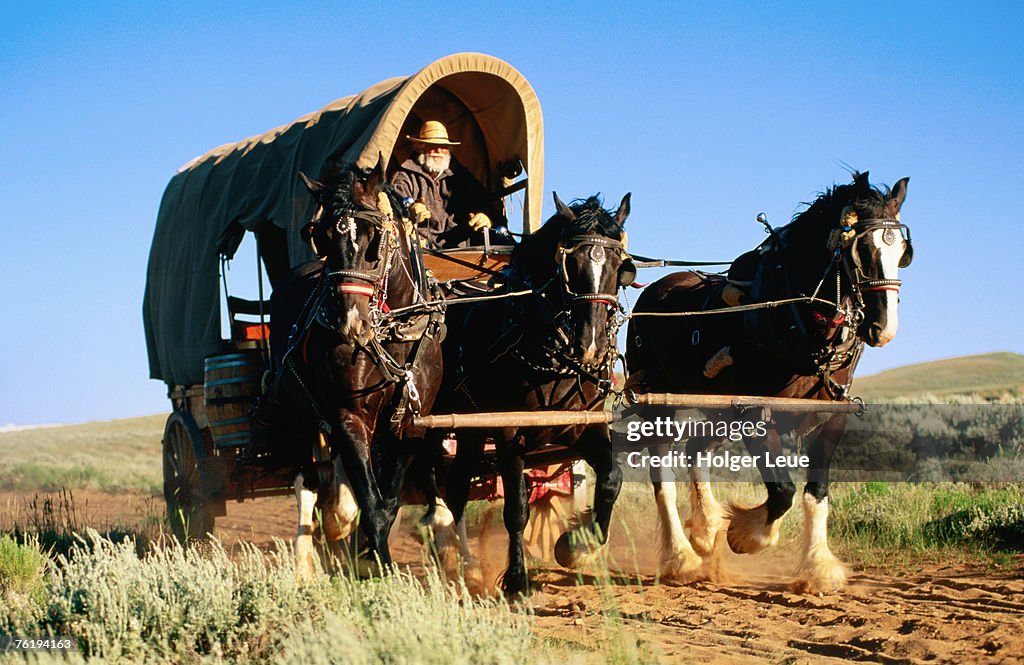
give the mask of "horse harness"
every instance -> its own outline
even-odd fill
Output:
[[[539,346],[524,345],[525,337],[520,326],[514,324],[511,335],[503,335],[502,340],[511,336],[517,337],[509,344],[505,345],[497,355],[509,353],[534,372],[568,378],[575,378],[578,383],[585,379],[598,385],[603,396],[611,391],[613,365],[620,357],[616,340],[618,331],[625,321],[617,293],[589,292],[576,292],[571,286],[567,266],[567,258],[576,252],[587,251],[592,262],[597,264],[606,258],[597,254],[609,250],[620,253],[623,259],[617,274],[617,286],[621,287],[631,284],[635,278],[636,269],[620,241],[602,235],[589,233],[572,237],[558,244],[555,257],[556,269],[555,275],[541,287],[534,289],[535,300],[542,314],[541,325],[548,325],[552,332]],[[600,303],[609,307],[610,315],[605,334],[604,352],[597,362],[585,364],[574,358],[571,349],[572,338],[571,309],[575,304]],[[550,294],[550,286],[558,284],[557,298],[561,302],[556,304]]]
[[[899,292],[903,280],[878,278],[865,275],[857,245],[862,237],[879,229],[883,230],[883,242],[889,245],[896,243],[898,234],[904,234],[906,248],[897,266],[907,268],[912,263],[913,249],[909,228],[897,218],[875,218],[859,220],[850,205],[841,212],[839,226],[829,235],[828,246],[833,256],[810,297],[813,302],[819,300],[819,293],[835,272],[835,314],[831,317],[812,309],[812,315],[818,324],[827,328],[840,327],[824,346],[812,350],[805,356],[797,356],[787,344],[780,342],[774,345],[757,342],[758,347],[799,364],[809,362],[815,373],[821,377],[824,387],[833,400],[847,399],[851,380],[842,385],[833,380],[832,374],[844,368],[856,365],[863,351],[864,343],[855,333],[863,320],[866,305],[862,294],[869,292],[888,290]],[[760,250],[761,259],[755,284],[760,282],[769,259],[765,255],[779,251],[786,245],[782,235],[773,235]],[[813,339],[795,302],[789,308],[798,339],[808,340]],[[752,312],[745,317],[744,328],[749,336],[760,337],[750,334],[764,326],[756,313]],[[783,270],[784,292],[794,293],[790,280],[790,272]],[[846,299],[842,294],[842,278],[845,273],[850,285],[850,294]],[[832,341],[838,335],[839,343]]]
[[[337,312],[342,306],[338,296],[349,294],[368,297],[369,303],[369,322],[373,330],[368,345],[355,345],[368,354],[387,383],[402,384],[403,388],[391,422],[396,425],[403,419],[408,406],[415,415],[419,413],[420,397],[415,384],[413,371],[421,349],[423,337],[444,337],[444,304],[435,297],[426,305],[424,291],[438,296],[436,283],[427,281],[424,271],[414,269],[419,279],[406,271],[414,290],[414,300],[423,307],[404,308],[393,316],[387,302],[388,287],[396,256],[400,250],[399,227],[389,214],[376,210],[351,210],[336,221],[336,231],[354,233],[356,222],[363,222],[375,228],[380,236],[374,261],[379,267],[373,272],[348,269],[330,270],[325,266],[319,283],[307,301],[291,331],[283,362],[297,380],[318,419],[325,422],[315,398],[303,381],[292,354],[301,347],[304,361],[308,363],[305,350],[313,324],[340,334]],[[388,350],[386,344],[411,342],[415,344],[409,362],[400,364]],[[419,251],[419,244],[414,243],[414,251]]]

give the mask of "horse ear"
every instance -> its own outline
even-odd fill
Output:
[[[566,218],[571,221],[575,221],[576,217],[575,213],[561,201],[556,192],[553,191],[553,195],[554,201],[558,214]]]
[[[314,197],[318,197],[322,192],[324,188],[323,184],[310,178],[303,172],[299,170],[298,174],[308,190]]]
[[[368,176],[366,182],[366,190],[372,192],[378,191],[384,182],[384,172],[385,168],[384,163],[385,161],[382,152],[378,152],[378,161],[377,163]]]
[[[621,228],[623,225],[630,212],[630,205],[631,193],[627,193],[623,198],[614,216],[615,221]]]
[[[889,200],[887,207],[889,214],[894,215],[898,214],[905,198],[909,181],[909,177],[905,177],[895,183],[890,192]]]
[[[869,188],[869,171],[863,172],[856,172],[854,175],[854,184],[860,188],[865,190]]]

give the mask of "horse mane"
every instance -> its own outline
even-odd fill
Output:
[[[330,210],[334,219],[338,218],[348,210],[358,205],[354,200],[356,183],[365,181],[369,173],[357,167],[355,163],[338,161],[333,164],[322,179],[323,185],[323,207]],[[387,196],[395,213],[402,216],[407,216],[403,199],[389,182],[382,182],[380,188]]]
[[[538,231],[524,238],[512,253],[511,262],[515,272],[529,277],[535,286],[554,275],[555,267],[553,260],[558,243],[573,237],[586,234],[596,234],[617,240],[621,237],[623,229],[615,220],[613,211],[606,210],[599,194],[583,199],[575,199],[568,206],[576,218],[570,219],[559,212],[547,220]]]
[[[867,183],[867,175],[854,171],[854,183],[835,185],[818,194],[814,201],[801,203],[805,208],[795,213],[789,224],[778,229],[779,233],[816,229],[827,233],[838,223],[840,214],[845,206],[852,206],[860,218],[867,218],[881,216],[890,195],[889,186],[876,187]]]

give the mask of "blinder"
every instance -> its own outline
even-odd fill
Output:
[[[620,288],[625,288],[630,286],[636,281],[637,273],[637,268],[632,259],[627,256],[620,266],[618,273],[618,284]]]
[[[905,242],[906,243],[904,252],[899,261],[898,266],[900,269],[909,267],[912,263],[914,252],[911,238],[909,228],[907,228]]]
[[[858,242],[863,235],[875,230],[884,229],[888,232],[901,231],[905,244],[905,248],[898,263],[898,268],[908,268],[912,263],[914,251],[909,227],[901,223],[898,219],[884,218],[857,221],[855,215],[852,222],[853,226],[847,223],[834,231],[829,243],[830,249],[837,249],[840,245],[849,248],[852,261],[859,270],[862,266],[857,247]]]
[[[898,236],[904,241],[904,249],[898,262],[898,268],[906,268],[911,264],[913,257],[913,247],[909,227],[901,223],[898,218],[876,218],[857,221],[856,213],[848,208],[849,214],[844,210],[840,227],[833,231],[829,243],[838,258],[840,247],[847,249],[846,257],[852,264],[853,273],[851,277],[855,291],[898,291],[902,283],[900,279],[871,277],[864,274],[862,262],[858,248],[858,243],[862,237],[876,230],[883,230],[883,242],[888,245],[895,243]]]

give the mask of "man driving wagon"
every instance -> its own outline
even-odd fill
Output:
[[[407,139],[413,144],[416,155],[403,161],[391,176],[391,184],[401,196],[410,202],[410,217],[426,247],[446,249],[482,244],[481,236],[484,229],[493,228],[496,219],[501,227],[506,224],[504,213],[493,195],[463,166],[451,154],[450,148],[461,144],[450,140],[444,123],[434,120],[424,122],[417,136],[407,135]]]

